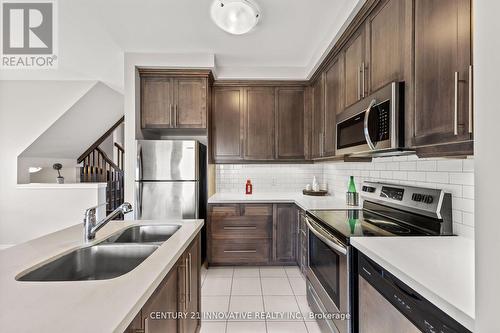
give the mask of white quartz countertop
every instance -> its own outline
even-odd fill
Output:
[[[63,332],[67,333],[110,332],[123,332],[179,258],[202,227],[203,220],[167,220],[162,221],[112,221],[97,233],[95,243],[129,226],[137,224],[178,224],[182,227],[143,262],[133,270],[119,277],[107,280],[60,282],[20,282],[15,280],[16,276],[29,268],[84,245],[83,240],[83,226],[79,224],[7,249],[0,252],[0,319],[1,331],[18,333],[27,332]]]
[[[336,210],[355,209],[359,209],[359,206],[353,207],[346,204],[345,198],[341,198],[329,195],[320,197],[321,196],[307,196],[297,192],[271,192],[255,193],[251,195],[247,195],[242,193],[237,193],[224,192],[220,193],[217,193],[210,197],[208,201],[209,204],[236,203],[248,202],[249,203],[294,203],[304,210],[327,209]]]
[[[471,331],[473,331],[475,315],[474,262],[474,244],[473,240],[458,236],[454,237],[359,237],[351,238],[351,244],[406,284]]]

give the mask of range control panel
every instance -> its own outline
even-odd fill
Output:
[[[416,193],[413,193],[411,199],[416,202],[422,202],[428,204],[432,204],[434,200],[434,198],[432,195]]]

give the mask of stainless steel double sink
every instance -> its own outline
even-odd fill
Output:
[[[181,225],[136,225],[128,228],[92,246],[82,247],[42,265],[17,277],[17,281],[74,281],[111,279],[127,273],[134,269],[155,251],[158,247],[175,233]]]

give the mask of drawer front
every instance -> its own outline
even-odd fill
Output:
[[[269,262],[270,252],[270,244],[269,240],[261,239],[263,240],[252,240],[214,240],[212,244],[212,253],[211,264],[265,264]]]
[[[211,232],[213,238],[227,238],[229,239],[236,238],[240,239],[245,238],[270,238],[272,229],[272,218],[265,216],[244,216],[240,217],[211,218]]]
[[[242,204],[241,207],[242,216],[265,216],[272,217],[273,213],[273,205],[271,204]]]
[[[223,205],[210,205],[209,210],[211,216],[215,218],[235,216],[240,216],[240,205],[238,204],[225,204]]]

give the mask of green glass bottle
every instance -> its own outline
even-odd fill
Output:
[[[348,187],[348,192],[355,193],[356,193],[356,188],[354,180],[354,177],[352,176],[350,176],[350,179]]]

